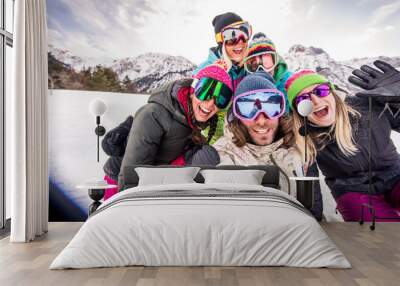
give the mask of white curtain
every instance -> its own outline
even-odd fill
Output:
[[[15,0],[14,45],[13,51],[14,56],[13,89],[10,114],[11,127],[8,133],[12,142],[9,166],[10,170],[11,202],[11,231],[10,242],[28,242],[48,231],[48,154],[47,91],[48,72],[47,65],[47,34],[46,11],[46,0]]]

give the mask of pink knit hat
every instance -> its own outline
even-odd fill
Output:
[[[194,75],[194,78],[198,79],[205,78],[211,78],[219,81],[223,83],[228,86],[233,91],[232,80],[226,69],[227,68],[222,65],[217,63],[208,66],[198,71],[198,73]]]

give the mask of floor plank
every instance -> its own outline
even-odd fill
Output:
[[[33,285],[69,286],[76,285],[125,285],[148,286],[179,286],[183,285],[206,286],[226,285],[231,286],[300,285],[310,286],[325,285],[383,286],[400,285],[400,223],[381,223],[377,225],[376,231],[370,231],[367,225],[361,226],[356,223],[325,223],[321,225],[331,238],[343,252],[352,264],[353,269],[315,269],[280,267],[129,267],[107,268],[76,270],[63,270],[51,271],[47,269],[55,257],[66,245],[81,227],[82,223],[50,223],[49,233],[29,244],[16,243],[10,244],[8,238],[0,240],[0,285],[4,286]]]

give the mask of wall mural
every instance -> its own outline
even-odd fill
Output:
[[[192,1],[188,4],[177,1],[115,1],[111,2],[91,0],[85,1],[47,0],[49,41],[48,51],[49,83],[50,197],[50,221],[82,221],[86,219],[90,200],[85,189],[77,189],[77,185],[90,181],[102,179],[104,175],[103,166],[108,157],[100,147],[99,162],[97,160],[96,118],[89,112],[89,104],[96,99],[100,99],[106,104],[107,110],[101,117],[101,124],[108,131],[122,122],[146,103],[150,93],[169,82],[190,76],[197,65],[206,59],[209,48],[216,45],[211,21],[215,15],[223,13],[226,9],[217,5],[214,10],[204,9],[209,1]],[[312,42],[307,35],[303,35],[305,45],[297,44],[299,35],[294,35],[292,40],[285,39],[288,34],[285,25],[273,31],[270,21],[254,10],[237,1],[229,2],[234,10],[248,18],[257,32],[262,29],[266,32],[271,31],[271,36],[279,45],[279,51],[291,71],[295,71],[301,68],[312,68],[333,82],[352,92],[358,90],[348,83],[347,79],[352,70],[364,64],[369,64],[378,58],[369,55],[377,55],[376,50],[371,50],[370,54],[344,53],[338,47],[338,54],[328,43],[329,51],[333,52],[332,56],[323,48],[308,46]],[[279,14],[287,10],[306,15],[307,11],[292,1],[277,1],[271,4]],[[400,57],[378,57],[396,67],[400,68]],[[400,143],[398,133],[391,135]],[[170,9],[172,4],[176,9]]]

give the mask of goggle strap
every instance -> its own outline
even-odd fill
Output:
[[[222,37],[222,33],[220,32],[216,34],[215,37],[217,43],[222,43],[223,41]]]
[[[238,25],[246,23],[246,21],[237,21],[239,22],[235,22],[225,27],[223,30],[228,28],[232,28],[238,26]]]

